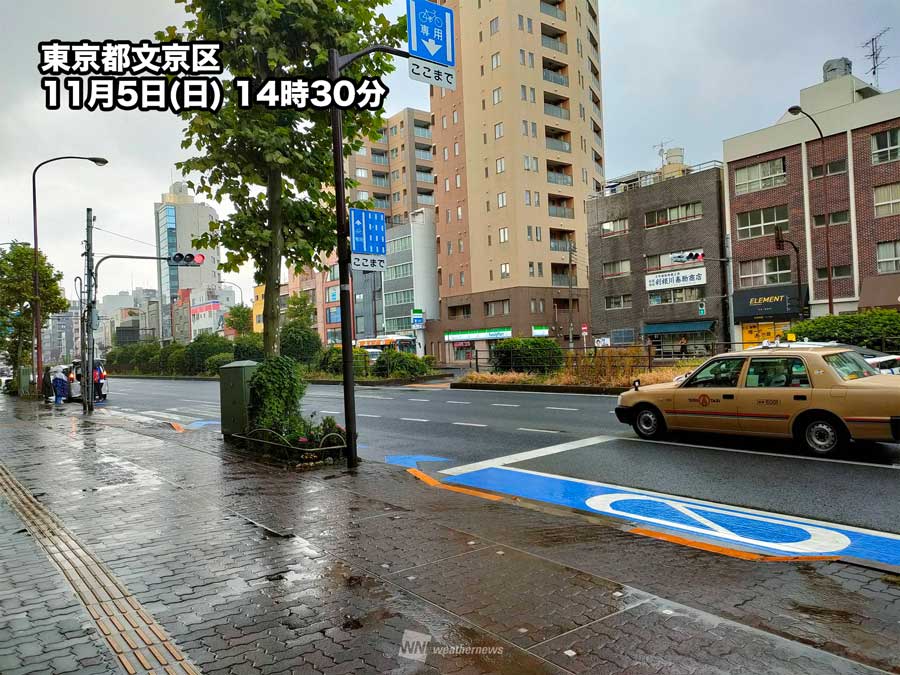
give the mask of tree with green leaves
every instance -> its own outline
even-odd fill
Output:
[[[252,333],[252,308],[242,304],[232,305],[225,317],[225,326],[230,329],[235,330],[238,336],[242,336]]]
[[[285,319],[286,323],[282,331],[286,328],[288,323],[295,323],[305,329],[315,330],[317,309],[306,292],[302,292],[298,294],[292,295],[288,298]]]
[[[305,366],[312,366],[317,363],[322,349],[321,337],[316,329],[308,325],[304,325],[303,321],[298,319],[286,323],[282,329],[281,338],[281,353],[294,359]]]
[[[0,249],[0,353],[5,353],[7,362],[17,370],[18,366],[32,363],[31,346],[34,336],[34,320],[32,312],[34,261],[34,249],[29,245],[16,242],[6,249]],[[60,285],[63,275],[50,264],[44,254],[39,252],[38,267],[40,302],[45,321],[51,314],[68,310],[68,302]]]
[[[194,111],[184,114],[187,125],[181,146],[194,154],[178,166],[184,174],[197,173],[200,180],[188,183],[199,193],[217,201],[228,198],[234,206],[234,214],[214,224],[193,243],[200,248],[225,247],[228,252],[220,269],[234,271],[251,259],[256,267],[256,282],[264,284],[264,343],[266,356],[278,354],[280,274],[283,260],[297,269],[322,262],[321,255],[336,248],[335,203],[329,110],[269,109],[258,104],[248,109],[239,108],[237,90],[228,82],[222,108],[218,112]],[[250,77],[254,92],[267,78],[286,77],[324,78],[327,74],[327,49],[336,48],[344,55],[377,43],[398,47],[405,32],[403,22],[390,23],[379,10],[390,0],[178,0],[191,15],[181,31],[172,25],[156,35],[159,40],[221,41],[220,61],[231,77]],[[375,138],[384,121],[380,113],[348,109],[344,114],[345,157],[359,148],[365,136]],[[386,54],[372,54],[347,67],[342,75],[354,80],[385,75],[394,67]]]

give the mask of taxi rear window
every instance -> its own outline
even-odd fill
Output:
[[[833,354],[825,355],[824,359],[829,365],[842,379],[848,381],[878,375],[879,371],[868,364],[865,359],[855,352],[850,351]]]

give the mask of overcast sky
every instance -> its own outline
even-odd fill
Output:
[[[688,164],[721,158],[721,140],[771,124],[798,98],[799,89],[820,81],[822,63],[828,58],[850,57],[857,75],[870,81],[861,43],[886,26],[894,27],[885,37],[885,55],[898,55],[886,64],[879,79],[882,91],[900,88],[900,2],[891,0],[599,0],[606,176],[657,166],[656,143],[685,147]],[[34,164],[60,154],[101,155],[111,161],[104,169],[82,162],[61,162],[42,168],[38,178],[40,244],[55,266],[64,272],[66,294],[74,298],[73,279],[82,273],[81,243],[84,237],[85,207],[93,207],[97,226],[152,244],[153,240],[153,204],[177,175],[173,164],[185,156],[180,148],[182,121],[170,113],[46,111],[37,68],[37,42],[49,39],[150,39],[155,29],[184,21],[183,6],[167,0],[4,0],[2,12],[4,55],[0,69],[0,191],[5,205],[0,217],[0,241],[32,239],[30,177]],[[155,262],[105,262],[99,291],[101,295],[136,286],[156,287]],[[428,108],[427,87],[409,81],[402,66],[389,80],[388,114],[407,106]],[[95,248],[98,254],[123,253],[154,255],[152,247],[96,231]],[[246,299],[251,296],[252,281],[250,269],[224,277],[243,286]],[[393,0],[389,13],[392,18],[404,13],[405,0]]]

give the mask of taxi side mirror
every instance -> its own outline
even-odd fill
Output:
[[[633,384],[633,387],[634,391],[639,391],[640,381],[639,379],[635,379],[632,384]]]

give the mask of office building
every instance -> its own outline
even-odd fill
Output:
[[[512,336],[552,335],[565,344],[571,319],[580,346],[581,326],[589,321],[586,197],[603,187],[603,150],[597,2],[510,0],[476,2],[446,1],[456,11],[457,89],[431,88],[437,197],[438,281],[441,303],[440,325],[429,330],[443,345],[441,360],[454,360],[454,353],[488,346],[489,341]]]
[[[183,302],[180,290],[198,290],[218,285],[220,279],[218,250],[213,249],[199,250],[194,248],[192,240],[201,234],[209,231],[209,223],[217,219],[217,213],[205,203],[196,203],[185,182],[174,182],[168,192],[162,194],[160,202],[154,204],[154,221],[156,234],[157,254],[161,257],[168,257],[177,253],[200,252],[206,256],[204,264],[194,267],[170,266],[163,261],[158,261],[158,278],[162,305],[161,320],[161,334],[164,341],[173,338],[172,315],[173,302]]]
[[[598,344],[624,345],[643,344],[649,339],[659,355],[679,354],[682,338],[687,338],[689,354],[713,353],[716,343],[727,340],[729,324],[725,300],[727,272],[724,259],[722,188],[722,166],[719,161],[686,167],[682,148],[667,150],[663,167],[656,171],[639,171],[607,182],[603,192],[588,200],[591,283],[591,331]]]
[[[830,247],[833,313],[847,313],[871,307],[897,307],[900,303],[900,119],[900,89],[883,93],[852,74],[849,59],[836,59],[825,63],[823,81],[800,91],[799,100],[781,102],[778,108],[779,120],[771,126],[724,141],[725,179],[725,205],[733,266],[734,301],[733,334],[736,341],[751,345],[783,333],[804,314],[818,316],[828,313],[828,271],[826,250]],[[799,249],[799,267],[792,245],[777,249],[774,234],[777,228]],[[824,152],[817,129],[805,115],[786,112],[795,103],[816,120],[824,135]]]

